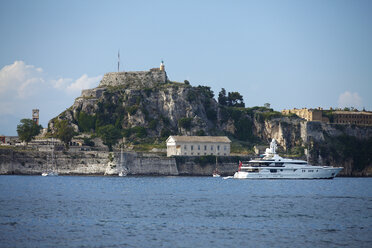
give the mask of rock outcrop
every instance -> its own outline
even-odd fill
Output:
[[[162,142],[170,135],[227,135],[250,146],[257,144],[267,145],[273,137],[278,141],[282,152],[295,153],[304,158],[304,149],[310,150],[310,158],[314,163],[328,165],[345,166],[344,175],[368,174],[372,165],[372,151],[364,148],[372,138],[372,127],[323,123],[319,122],[310,122],[293,115],[286,116],[265,107],[240,108],[219,104],[214,98],[214,94],[207,85],[194,87],[186,83],[171,82],[168,78],[166,72],[158,69],[151,69],[150,71],[106,73],[97,88],[84,90],[71,107],[49,122],[49,129],[52,133],[55,129],[54,124],[56,120],[68,120],[69,124],[78,132],[96,132],[100,127],[111,125],[120,131],[124,137],[125,142],[133,144],[144,142]],[[354,156],[344,150],[353,145],[353,151],[360,146],[362,151],[361,155],[366,161],[361,167]],[[347,140],[338,137],[348,137],[353,141],[351,146]],[[335,146],[344,153],[332,152]],[[343,160],[333,158],[338,154]],[[183,168],[190,166],[185,164]]]

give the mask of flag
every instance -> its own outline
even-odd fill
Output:
[[[242,166],[242,162],[240,160],[239,162],[239,166],[238,171],[240,171]]]

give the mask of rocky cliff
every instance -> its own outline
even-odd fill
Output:
[[[247,148],[245,153],[256,144],[267,145],[273,137],[277,140],[283,153],[287,153],[305,158],[305,150],[310,150],[309,154],[311,161],[317,164],[328,165],[345,166],[344,175],[370,175],[372,164],[370,145],[372,137],[372,127],[309,122],[294,115],[285,115],[264,107],[243,108],[220,104],[215,100],[213,91],[207,86],[192,87],[188,82],[184,83],[171,82],[168,78],[166,72],[158,69],[152,69],[148,71],[109,73],[105,74],[97,88],[84,90],[71,107],[49,122],[49,128],[50,132],[56,131],[54,123],[58,120],[68,120],[69,124],[74,127],[75,131],[94,135],[100,128],[110,125],[120,131],[123,143],[125,149],[137,144],[158,144],[164,147],[164,141],[170,135],[227,135],[233,140],[233,144],[239,144]],[[359,161],[355,154],[365,160]]]

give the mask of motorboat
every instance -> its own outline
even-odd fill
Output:
[[[212,176],[215,177],[220,177],[220,176],[219,172],[216,168],[213,172]]]
[[[276,153],[277,145],[276,141],[274,138],[270,144],[270,148],[267,148],[265,154],[260,158],[253,159],[246,162],[239,162],[239,170],[234,174],[234,178],[239,179],[333,179],[344,167],[318,166],[309,165],[307,161],[283,158]]]

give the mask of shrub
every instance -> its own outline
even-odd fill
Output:
[[[192,118],[182,118],[178,120],[178,123],[179,127],[183,128],[187,130],[191,130],[190,129],[192,125]]]
[[[78,116],[78,126],[80,131],[85,132],[90,132],[90,131],[95,129],[96,117],[95,115],[90,115],[86,113],[83,111],[81,111]]]

